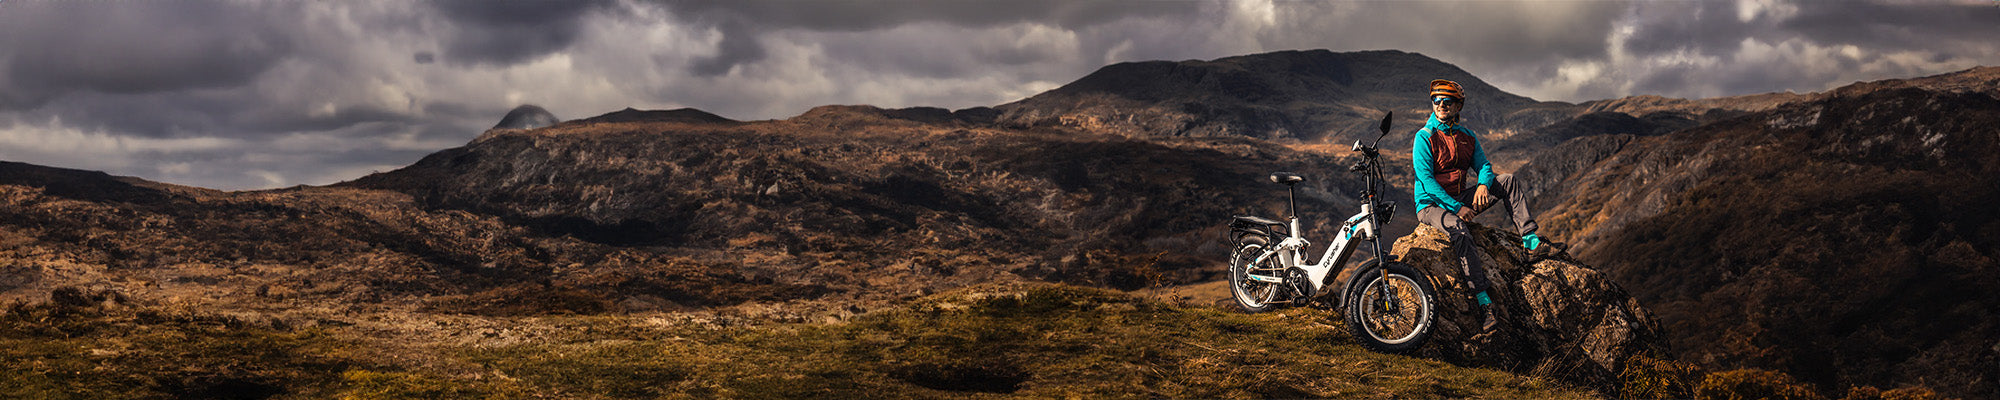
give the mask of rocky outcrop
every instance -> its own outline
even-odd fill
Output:
[[[1396,241],[1392,251],[1404,261],[1426,273],[1440,293],[1437,299],[1438,321],[1430,343],[1421,349],[1419,355],[1461,364],[1492,366],[1567,380],[1605,390],[1616,390],[1615,378],[1627,359],[1640,354],[1663,354],[1666,350],[1662,329],[1653,315],[1606,275],[1588,266],[1568,259],[1548,259],[1529,262],[1513,234],[1473,224],[1473,231],[1484,265],[1493,282],[1492,298],[1501,308],[1503,322],[1495,332],[1481,333],[1479,311],[1469,292],[1470,286],[1453,255],[1448,237],[1443,231],[1421,224],[1414,233]]]

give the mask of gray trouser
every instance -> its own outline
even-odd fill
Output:
[[[1436,206],[1423,208],[1417,215],[1420,222],[1443,230],[1449,235],[1454,252],[1475,293],[1488,290],[1491,284],[1479,259],[1476,246],[1469,237],[1469,231],[1457,214],[1457,210],[1448,210]],[[1530,212],[1525,190],[1517,190],[1512,174],[1499,174],[1494,186],[1489,187],[1489,195],[1494,196],[1498,208],[1506,211],[1522,236],[1536,231],[1537,226]],[[1454,198],[1470,208],[1477,183],[1469,181],[1467,189]]]

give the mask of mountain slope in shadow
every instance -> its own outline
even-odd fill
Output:
[[[2000,186],[1991,183],[2000,170],[2000,140],[1992,132],[2000,120],[2000,68],[1980,68],[1936,77],[1864,83],[1810,96],[1811,100],[1792,103],[1661,136],[1575,139],[1528,166],[1557,187],[1539,197],[1553,205],[1541,226],[1580,245],[1581,257],[1605,269],[1659,313],[1681,358],[1715,366],[1748,366],[1785,370],[1829,389],[1855,383],[1922,382],[1952,395],[1974,398],[2000,396],[2000,351],[1990,339],[2000,335],[2000,320],[1989,311],[2000,307],[2000,278],[1993,275],[2000,235]]]

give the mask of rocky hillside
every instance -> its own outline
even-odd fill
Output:
[[[228,309],[283,310],[428,310],[492,314],[595,313],[623,310],[656,310],[817,297],[830,291],[823,286],[778,283],[734,269],[700,265],[684,257],[632,251],[568,238],[539,235],[493,217],[448,210],[426,210],[408,196],[392,192],[331,188],[306,188],[230,193],[108,176],[100,172],[61,169],[0,162],[0,281],[0,300],[43,301],[58,287],[79,287],[112,292],[130,300],[192,302]]]
[[[1572,140],[1527,167],[1553,188],[1540,197],[1552,206],[1542,225],[1580,245],[1581,258],[1600,266],[1661,315],[1680,358],[1715,366],[1751,366],[1791,371],[1807,381],[1831,388],[1857,383],[1925,383],[1951,394],[1976,398],[2000,396],[2000,351],[1991,338],[1999,337],[2000,279],[1993,274],[2000,245],[2000,215],[1992,205],[2000,192],[1992,177],[2000,173],[2000,144],[1993,127],[2000,123],[2000,68],[1981,68],[1933,77],[1856,84],[1767,109],[1660,136],[1608,136]]]
[[[1350,208],[1361,183],[1338,155],[1301,151],[1243,138],[1192,138],[1149,141],[1055,129],[1007,130],[985,125],[978,111],[948,112],[936,109],[887,110],[856,106],[827,106],[787,120],[751,122],[693,120],[662,113],[621,112],[532,131],[493,132],[468,146],[436,153],[407,168],[366,177],[337,187],[386,190],[406,194],[425,208],[491,216],[539,234],[640,251],[689,257],[784,284],[824,286],[852,296],[893,299],[1013,276],[1128,289],[1213,280],[1219,221],[1237,213],[1277,214],[1283,189],[1262,179],[1269,171],[1291,169],[1306,173],[1315,182],[1300,200],[1317,222]]]

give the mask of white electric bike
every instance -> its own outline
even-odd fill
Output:
[[[1285,172],[1272,173],[1271,181],[1287,185],[1291,215],[1286,223],[1254,216],[1235,216],[1230,225],[1234,246],[1228,277],[1233,297],[1242,310],[1252,313],[1267,311],[1279,306],[1308,304],[1330,292],[1329,286],[1361,243],[1372,243],[1375,258],[1357,265],[1357,272],[1341,285],[1335,303],[1343,309],[1348,331],[1369,348],[1384,352],[1402,352],[1417,348],[1429,337],[1433,323],[1435,291],[1426,275],[1386,254],[1378,229],[1393,216],[1394,204],[1381,197],[1383,183],[1378,150],[1373,144],[1365,146],[1358,140],[1352,150],[1363,154],[1363,159],[1350,170],[1366,175],[1360,212],[1345,221],[1332,243],[1317,263],[1306,263],[1303,257],[1309,242],[1301,233],[1295,198],[1295,185],[1304,179],[1298,175]],[[1384,116],[1376,143],[1390,130],[1390,116]]]

